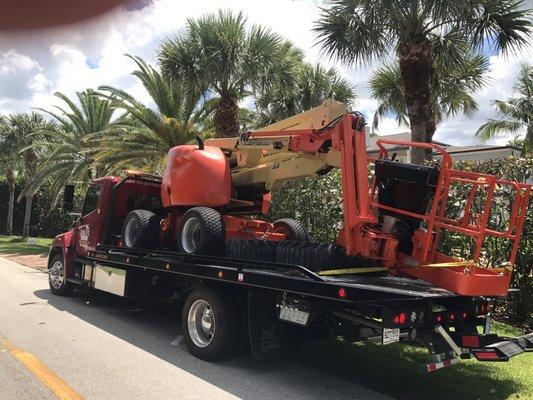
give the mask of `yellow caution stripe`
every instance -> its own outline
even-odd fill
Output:
[[[419,267],[433,267],[437,268],[458,267],[469,267],[478,266],[477,262],[471,261],[456,261],[458,262],[453,262],[437,263],[420,265]]]
[[[60,400],[84,400],[84,397],[82,396],[73,389],[63,380],[36,357],[30,353],[16,347],[6,339],[2,343],[2,350],[8,350],[13,356],[13,357],[23,365],[37,378]]]
[[[333,275],[346,275],[351,274],[368,273],[386,271],[389,269],[385,267],[361,267],[359,268],[351,268],[345,269],[327,270],[321,271],[320,270],[319,275],[326,275],[324,276]]]

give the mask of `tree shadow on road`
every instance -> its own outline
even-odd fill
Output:
[[[180,335],[178,306],[174,301],[170,303],[128,300],[101,292],[76,292],[69,298],[53,296],[48,290],[39,290],[33,293],[59,310],[68,312],[95,326],[140,348],[240,398],[259,398],[261,392],[269,393],[268,385],[276,385],[276,372],[281,368],[295,375],[294,380],[309,379],[309,396],[317,393],[310,391],[318,385],[331,386],[347,381],[401,399],[438,399],[442,400],[472,399],[497,400],[509,398],[513,394],[524,390],[524,386],[505,375],[499,376],[492,363],[488,365],[468,362],[429,375],[420,373],[416,367],[427,360],[427,353],[405,346],[397,345],[381,348],[371,344],[351,345],[331,338],[316,340],[302,340],[294,345],[287,359],[291,362],[283,360],[257,361],[247,355],[225,361],[209,364],[190,355],[182,341],[177,347],[171,346]],[[257,382],[237,382],[245,369],[247,380],[257,378]],[[328,380],[319,374],[323,372],[339,379]],[[250,386],[257,384],[257,391],[251,397]],[[344,387],[339,393],[356,395]],[[367,398],[360,393],[357,398]],[[302,398],[309,397],[302,393]]]
[[[129,343],[233,395],[243,399],[312,398],[328,398],[349,399],[353,395],[367,399],[379,400],[388,398],[346,382],[343,388],[336,388],[338,379],[295,364],[286,360],[272,360],[256,361],[249,354],[214,363],[208,363],[193,356],[189,353],[183,341],[176,340],[180,335],[178,304],[172,303],[128,300],[102,292],[75,292],[71,297],[60,297],[52,295],[49,290],[38,290],[33,293],[39,298],[61,311],[67,312],[100,329]],[[180,342],[176,347],[170,343]]]

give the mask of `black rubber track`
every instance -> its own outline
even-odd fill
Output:
[[[325,270],[346,267],[360,267],[369,266],[368,261],[355,257],[347,257],[345,250],[341,245],[334,244],[310,242],[290,241],[282,241],[277,244],[275,261],[280,263],[301,265],[315,272]]]
[[[123,240],[125,237],[125,233],[126,227],[129,221],[134,218],[138,220],[140,233],[135,242],[133,248],[153,249],[160,244],[160,227],[161,217],[148,210],[132,210],[126,217],[123,224],[122,233]],[[124,243],[126,246],[126,242],[124,239]]]
[[[287,240],[304,241],[310,241],[310,236],[306,228],[302,222],[298,220],[289,218],[284,218],[274,222],[275,231],[280,228],[289,232]]]
[[[231,238],[226,243],[226,256],[230,258],[249,260],[266,261],[272,262],[275,261],[276,249],[276,242],[256,239]]]

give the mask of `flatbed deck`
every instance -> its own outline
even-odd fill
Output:
[[[262,288],[346,302],[371,300],[392,301],[432,299],[456,297],[455,293],[430,285],[424,281],[390,276],[355,276],[351,275],[335,276],[321,276],[302,266],[269,262],[233,259],[220,257],[180,254],[171,251],[157,250],[128,249],[111,246],[99,246],[97,250],[88,252],[86,259],[96,262],[103,262],[123,267],[137,268],[160,271],[236,284]],[[345,296],[340,299],[339,292],[340,288],[344,289]]]

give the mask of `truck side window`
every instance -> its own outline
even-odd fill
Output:
[[[101,189],[99,185],[93,185],[95,186],[90,186],[86,194],[83,205],[82,212],[82,216],[85,216],[96,209],[98,205],[98,200],[100,195]]]

